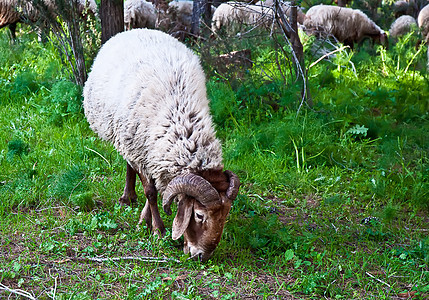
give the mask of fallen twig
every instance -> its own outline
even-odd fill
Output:
[[[4,290],[8,292],[22,296],[28,298],[28,299],[37,300],[37,299],[28,292],[22,290],[16,289],[12,289],[0,283],[0,290]]]
[[[391,286],[385,282],[377,278],[371,274],[367,272],[365,272],[366,274],[372,278],[373,278],[377,281],[389,287],[390,288]]]
[[[131,256],[126,256],[124,257],[116,257],[108,258],[110,257],[105,258],[99,257],[82,257],[68,258],[60,261],[56,261],[56,263],[63,263],[69,261],[80,261],[78,262],[92,261],[102,263],[102,262],[111,261],[133,260],[147,262],[161,262],[159,263],[172,261],[175,262],[180,263],[180,261],[176,259],[172,258],[167,258],[151,257],[141,256],[137,257]]]

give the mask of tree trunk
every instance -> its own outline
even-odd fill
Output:
[[[337,3],[338,6],[341,7],[346,7],[347,3],[347,1],[345,0],[338,0]]]
[[[199,36],[200,32],[200,17],[202,13],[201,13],[203,9],[203,0],[194,0],[193,3],[192,19],[191,24],[191,34],[195,36]]]
[[[207,29],[210,28],[211,18],[211,5],[212,1],[206,0],[194,0],[193,3],[192,21],[191,26],[191,34],[195,36],[200,36],[201,34],[200,30],[201,26],[201,22],[207,26],[204,26],[203,30],[207,28]]]
[[[101,43],[103,44],[110,38],[116,34],[124,30],[124,7],[123,0],[101,0],[100,10],[101,28]]]

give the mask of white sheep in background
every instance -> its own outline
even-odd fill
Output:
[[[397,38],[406,34],[412,30],[417,28],[417,23],[416,19],[411,16],[407,15],[402,15],[392,23],[390,28],[389,33],[393,38]]]
[[[254,26],[271,27],[274,23],[274,12],[272,8],[264,6],[258,5],[251,5],[243,3],[237,2],[226,2],[228,3],[223,3],[219,6],[217,8],[212,18],[212,31],[217,34],[221,28],[230,28],[234,24],[241,24]]]
[[[193,1],[171,1],[168,5],[166,10],[160,12],[157,22],[157,28],[179,39],[179,40],[183,40],[190,35],[192,21]]]
[[[124,4],[124,24],[127,31],[133,28],[155,28],[156,23],[157,19],[157,14],[154,5],[150,2],[143,0],[126,0]]]
[[[170,1],[168,5],[167,14],[171,14],[173,10],[174,10],[177,15],[177,17],[178,21],[185,25],[190,27],[192,22],[193,1]]]
[[[368,37],[384,45],[387,45],[387,36],[385,32],[369,18],[369,17],[359,10],[349,8],[327,5],[317,5],[312,7],[307,11],[304,26],[307,33],[325,37],[332,34],[339,42],[341,42],[353,48],[354,43],[358,43],[366,37]]]
[[[16,38],[16,24],[19,22],[29,22],[33,23],[37,22],[40,18],[40,12],[33,5],[31,1],[15,0],[0,0],[0,28],[7,26],[9,26],[13,40]],[[94,0],[78,0],[78,11],[79,15],[84,16],[89,13],[94,16],[98,16],[97,9],[97,5]],[[51,13],[51,16],[45,16],[48,18],[55,18],[57,9],[54,0],[46,0],[43,2],[48,10],[47,13]]]
[[[280,6],[282,8],[283,12],[288,19],[290,14],[291,3],[289,2],[284,2],[279,0]],[[302,25],[304,21],[305,17],[305,14],[299,6],[297,9],[297,22]],[[274,8],[275,4],[275,1],[273,0],[266,0],[264,1],[258,1],[255,5],[267,6],[268,7]]]
[[[395,17],[396,18],[397,18],[402,15],[409,15],[415,17],[413,18],[417,18],[420,11],[428,2],[427,0],[398,0],[400,1],[396,1],[393,5],[393,9]]]
[[[423,7],[419,13],[417,21],[424,40],[427,43],[429,43],[429,4],[424,7]],[[427,54],[427,61],[428,59],[427,66],[429,70],[429,47],[428,45]]]
[[[96,57],[84,88],[84,111],[91,128],[103,139],[111,142],[127,162],[127,176],[124,192],[119,202],[125,204],[136,201],[137,197],[135,190],[136,174],[142,182],[147,200],[138,223],[145,222],[156,233],[163,235],[165,231],[164,224],[160,217],[157,204],[157,191],[163,195],[163,208],[167,214],[171,214],[170,206],[174,198],[178,198],[178,207],[172,230],[172,238],[177,239],[183,234],[185,243],[184,252],[205,261],[210,257],[219,242],[232,202],[237,196],[239,185],[238,177],[230,171],[223,172],[222,153],[221,145],[215,134],[206,93],[205,76],[198,57],[183,44],[169,35],[160,31],[145,29],[134,29],[116,35],[105,43]]]
[[[420,28],[424,41],[425,39],[428,43],[429,41],[429,4],[422,8],[422,9],[419,13],[417,20],[419,28]],[[428,49],[428,53],[429,55],[429,51]]]
[[[396,1],[393,5],[393,9],[395,18],[398,18],[403,15],[413,15],[413,8],[414,7],[410,6],[408,2],[403,0],[398,0],[400,1]]]
[[[168,7],[165,13],[160,13],[160,17],[158,19],[158,28],[181,40],[183,40],[190,35],[191,27],[192,23],[193,5],[193,1],[178,1],[174,0],[168,3]],[[216,9],[212,4],[211,9],[212,15]]]

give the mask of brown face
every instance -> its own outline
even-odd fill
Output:
[[[199,259],[204,262],[210,258],[220,241],[221,237],[227,217],[231,208],[232,201],[225,197],[223,197],[224,201],[217,205],[207,208],[197,201],[194,201],[193,210],[188,226],[184,234],[184,252],[190,254],[192,258]]]
[[[173,199],[177,197],[177,212],[173,222],[172,231],[172,239],[176,240],[183,235],[185,243],[184,250],[185,253],[190,253],[191,257],[204,261],[208,260],[219,243],[228,214],[231,208],[232,202],[237,196],[240,183],[238,177],[230,171],[215,170],[210,172],[203,172],[203,177],[192,173],[174,178],[169,184],[166,189],[163,196],[163,207],[165,212],[170,215],[172,213],[170,207]]]

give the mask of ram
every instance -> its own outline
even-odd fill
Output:
[[[111,142],[127,162],[126,182],[124,192],[118,202],[128,204],[136,201],[137,197],[135,189],[136,177],[140,177],[147,200],[141,214],[139,223],[145,221],[155,234],[163,235],[166,231],[157,206],[157,191],[163,196],[162,204],[165,212],[171,214],[171,203],[177,199],[177,212],[172,224],[172,237],[174,241],[184,235],[184,253],[190,253],[191,257],[205,261],[210,257],[220,240],[228,213],[239,189],[239,178],[229,170],[223,171],[222,152],[220,141],[216,137],[206,93],[205,76],[197,56],[182,43],[165,33],[148,29],[134,29],[116,35],[105,43],[96,57],[84,88],[84,111],[91,128],[103,139]]]

